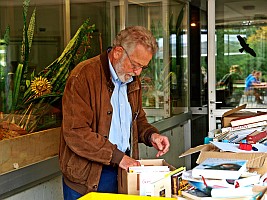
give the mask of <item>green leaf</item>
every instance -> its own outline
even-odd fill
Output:
[[[38,73],[37,77],[41,76],[51,82],[52,90],[51,94],[46,94],[39,97],[35,97],[34,93],[29,86],[24,93],[23,101],[21,103],[24,107],[24,111],[32,105],[30,113],[36,117],[35,121],[30,124],[22,125],[27,126],[27,130],[31,132],[35,130],[40,127],[39,121],[43,119],[49,110],[47,106],[51,105],[57,101],[62,98],[62,94],[64,90],[67,78],[71,69],[76,61],[76,57],[77,53],[80,48],[85,49],[85,46],[88,50],[90,47],[89,43],[90,41],[91,35],[96,27],[93,25],[89,26],[89,19],[87,19],[80,27],[74,36],[70,41],[60,56],[48,66],[39,73]],[[86,51],[82,51],[82,53],[78,59],[82,58],[87,53],[87,49]],[[27,33],[29,37],[27,38],[30,44],[30,35],[29,28]],[[31,75],[31,80],[33,80],[34,74]],[[45,126],[48,124],[42,124]]]
[[[7,27],[4,34],[4,39],[6,44],[8,45],[10,40],[10,26],[7,26]]]
[[[26,80],[26,84],[27,88],[30,86],[31,82],[30,80]]]
[[[25,15],[26,17],[27,15],[28,9],[30,2],[30,0],[24,0],[23,3],[23,12]]]
[[[20,86],[22,75],[23,64],[21,62],[17,67],[14,80],[13,98],[12,109],[16,109],[15,108],[17,105],[18,95],[19,97]]]
[[[34,32],[35,24],[36,8],[35,8],[32,14],[29,25],[27,33],[28,37],[29,52],[30,54],[30,48],[31,50],[32,43]]]

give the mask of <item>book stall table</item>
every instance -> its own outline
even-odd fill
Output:
[[[246,109],[246,104],[225,112],[222,116],[222,128],[212,130],[208,132],[208,136],[209,142],[189,149],[178,157],[182,157],[198,153],[198,158],[196,162],[198,165],[191,170],[184,172],[182,178],[190,183],[195,188],[182,191],[182,195],[186,198],[191,199],[238,199],[242,200],[249,199],[266,199],[267,181],[267,131],[267,112],[252,112],[241,109]],[[229,167],[235,167],[232,169]]]

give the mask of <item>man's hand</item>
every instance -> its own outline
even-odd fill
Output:
[[[126,155],[124,155],[123,158],[119,164],[119,167],[123,169],[128,170],[129,167],[134,166],[140,166],[140,163],[134,159]]]
[[[153,133],[151,136],[151,142],[154,148],[158,150],[158,152],[156,156],[157,157],[161,156],[163,155],[169,151],[170,144],[168,138],[165,136],[159,135],[161,134]]]

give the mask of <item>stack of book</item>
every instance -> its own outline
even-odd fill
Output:
[[[184,172],[181,179],[187,180],[190,184],[196,188],[198,192],[194,192],[201,195],[205,194],[207,196],[218,198],[227,198],[246,197],[255,195],[252,190],[253,186],[259,183],[260,179],[260,175],[255,173],[251,173],[247,172],[246,165],[247,161],[245,160],[226,159],[216,158],[209,158],[191,170]],[[184,191],[183,194],[193,192]]]
[[[262,143],[266,145],[267,145],[267,115],[266,113],[258,115],[249,117],[238,118],[231,121],[231,127],[225,127],[220,129],[216,129],[212,131],[209,132],[209,137],[212,137],[214,142],[221,142],[238,143],[242,142],[243,143],[251,143],[249,144]]]

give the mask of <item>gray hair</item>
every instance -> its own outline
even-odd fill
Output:
[[[152,33],[144,27],[140,26],[132,26],[125,28],[126,29],[120,31],[115,38],[113,42],[113,46],[122,46],[122,47],[127,49],[127,50],[131,51],[135,48],[137,44],[141,45],[147,48],[147,50],[154,54],[156,53],[158,49],[158,45],[156,40]]]

